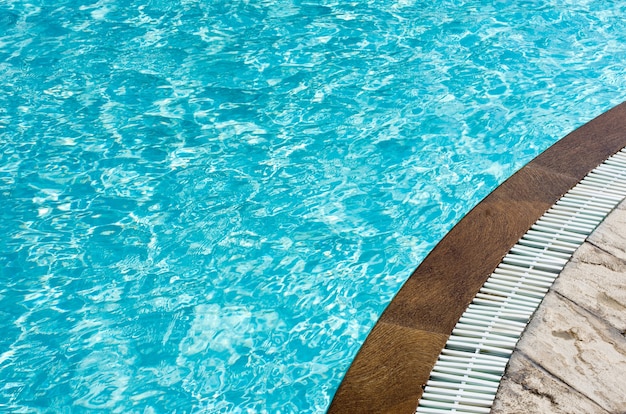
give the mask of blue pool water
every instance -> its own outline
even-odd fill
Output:
[[[0,5],[0,365],[0,412],[117,412],[121,413],[258,412],[324,412],[365,336],[396,291],[433,246],[476,203],[520,167],[565,134],[626,98],[626,1],[447,1],[375,0],[359,2],[264,0],[4,0]]]

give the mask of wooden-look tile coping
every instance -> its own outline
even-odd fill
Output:
[[[465,216],[436,246],[409,278],[381,316],[359,351],[335,395],[328,412],[332,414],[341,413],[414,413],[425,383],[449,335],[463,312],[481,287],[509,250],[540,216],[589,172],[610,156],[626,146],[626,101],[608,111],[564,137],[504,182]]]

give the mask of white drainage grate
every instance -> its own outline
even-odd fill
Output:
[[[556,278],[575,251],[599,224],[626,196],[626,147],[591,172],[542,216],[508,253],[481,289],[460,319],[454,329],[435,365],[418,406],[416,413],[489,413],[508,360],[525,327]]]

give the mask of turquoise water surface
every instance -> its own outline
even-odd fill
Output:
[[[421,260],[459,219],[501,182],[563,135],[626,98],[626,1],[412,1],[114,0],[5,0],[0,3],[0,367],[0,412],[227,413],[300,413],[325,411],[347,368],[381,312]]]

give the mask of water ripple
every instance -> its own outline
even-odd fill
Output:
[[[0,229],[0,412],[324,412],[361,342],[402,283],[441,237],[487,193],[558,138],[624,99],[626,46],[625,2],[512,2],[385,0],[362,3],[279,1],[100,1],[92,3],[6,0],[0,8]]]

